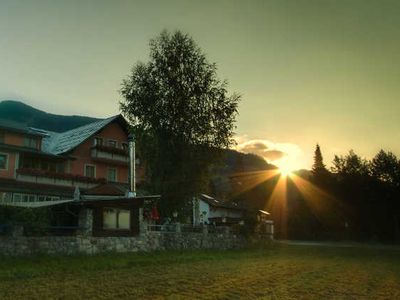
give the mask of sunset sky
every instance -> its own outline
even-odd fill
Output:
[[[315,144],[320,144],[327,166],[335,154],[345,154],[351,149],[369,159],[381,148],[400,154],[400,1],[337,0],[215,1],[56,1],[10,1],[0,0],[0,100],[10,99],[19,100],[50,113],[87,115],[95,117],[105,117],[118,113],[119,89],[122,80],[138,60],[146,61],[148,56],[148,41],[164,29],[173,30],[178,29],[190,34],[207,55],[209,61],[217,63],[219,77],[228,79],[230,92],[239,92],[242,96],[236,132],[240,150],[258,153],[279,164],[285,161],[297,168],[310,168]]]

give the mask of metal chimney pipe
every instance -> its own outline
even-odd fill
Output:
[[[132,133],[128,135],[129,149],[129,191],[128,196],[129,198],[136,197],[136,165],[135,144],[135,137],[133,133]]]

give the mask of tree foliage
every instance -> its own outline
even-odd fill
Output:
[[[156,135],[166,135],[175,143],[179,142],[191,145],[206,145],[212,147],[227,147],[233,143],[232,136],[239,98],[237,94],[227,97],[226,82],[218,79],[216,73],[216,64],[207,62],[206,57],[191,37],[178,31],[171,34],[164,30],[160,36],[150,41],[150,60],[147,64],[139,63],[134,66],[128,79],[124,80],[121,92],[125,99],[121,105],[121,109],[133,123],[133,125]]]
[[[340,175],[366,176],[369,172],[369,168],[368,161],[362,158],[358,155],[352,150],[350,150],[347,156],[339,156],[335,155],[333,162],[333,166],[332,171]]]
[[[316,166],[321,166],[322,156],[317,147],[313,169],[309,177],[302,177],[306,180],[310,180],[315,187],[309,186],[309,192],[305,194],[296,187],[296,180],[288,181],[287,194],[288,219],[287,226],[288,238],[295,239],[332,239],[387,242],[400,242],[400,167],[399,160],[393,153],[381,150],[370,160],[366,160],[352,150],[341,156],[336,155],[333,161],[332,172],[318,172]]]
[[[213,163],[219,148],[226,148],[234,143],[233,136],[234,124],[237,113],[237,108],[240,96],[236,94],[228,95],[227,88],[227,82],[219,80],[216,73],[216,64],[208,62],[205,55],[190,36],[179,31],[172,33],[164,31],[159,36],[150,41],[150,60],[146,63],[138,62],[132,69],[131,73],[127,79],[123,81],[121,92],[124,99],[121,103],[121,109],[124,114],[131,122],[141,151],[141,155],[146,162],[154,191],[163,193],[163,202],[168,204],[168,208],[173,209],[182,204],[182,200],[204,189],[207,184],[207,175],[209,166]]]
[[[372,175],[378,179],[391,184],[400,186],[400,162],[395,155],[391,152],[385,152],[384,150],[380,150],[372,160],[371,163],[371,171]]]

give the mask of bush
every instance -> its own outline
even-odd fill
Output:
[[[45,233],[46,229],[50,224],[51,218],[51,212],[50,208],[46,207],[40,208],[26,208],[6,206],[0,206],[0,224],[17,225],[23,225],[28,234],[41,234]]]

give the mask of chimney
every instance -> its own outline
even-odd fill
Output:
[[[128,135],[129,151],[129,187],[128,198],[131,198],[136,197],[136,170],[135,143],[135,137],[133,133],[132,133]]]

